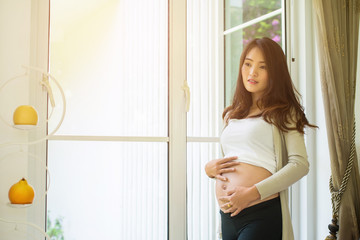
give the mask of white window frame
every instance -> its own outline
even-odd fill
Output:
[[[31,30],[30,37],[31,35],[30,48],[30,66],[39,68],[47,72],[48,66],[48,40],[49,29],[48,22],[44,20],[49,18],[49,0],[35,0],[31,2]],[[38,203],[29,208],[27,217],[29,224],[34,224],[39,227],[45,229],[46,219],[46,199],[42,193],[40,193]],[[32,183],[35,189],[46,189],[46,166],[46,161],[41,161],[40,168],[35,168],[31,165],[28,166],[28,172],[29,176],[33,176],[37,181]],[[29,90],[30,103],[35,106],[39,106],[46,110],[47,106],[47,92],[39,89],[35,82],[30,85]],[[47,144],[44,140],[44,144],[39,144],[29,145],[28,151],[32,154],[41,158],[42,159],[46,159],[46,152]],[[29,139],[40,139],[46,137],[46,124],[43,120],[44,125],[38,127],[39,130],[36,134],[32,132],[29,136]],[[29,73],[32,79],[41,79],[41,72],[30,71]],[[40,232],[34,228],[28,228],[28,231],[32,233],[34,237]],[[46,111],[40,111],[45,114],[38,117],[41,118],[46,119]]]
[[[186,79],[186,1],[182,1],[168,0],[168,32],[169,60],[168,70],[169,92],[169,122],[168,137],[134,137],[112,136],[51,136],[48,140],[62,140],[66,141],[70,140],[87,141],[115,141],[164,142],[168,142],[168,239],[186,239],[186,133],[186,122],[185,99],[183,89],[184,80]],[[42,19],[49,19],[50,4],[50,0],[36,0],[32,2],[32,41],[34,51],[41,51],[32,55],[37,57],[30,62],[34,65],[46,71],[48,68],[48,49],[49,39],[49,22],[39,21]],[[45,228],[46,222],[46,202],[42,201],[39,205],[33,206],[28,218],[30,222]],[[43,109],[47,109],[47,95],[37,90],[29,89],[34,102]],[[44,175],[41,181],[32,184],[38,189],[46,189],[46,181],[45,172],[42,171],[45,167],[41,169],[29,169],[29,174]],[[31,149],[33,153],[46,159],[47,151],[47,141],[42,144],[38,144]]]
[[[186,1],[169,0],[169,88],[169,136],[170,140],[169,145],[169,169],[168,173],[169,181],[168,180],[169,188],[168,195],[169,199],[168,204],[169,208],[168,215],[169,222],[168,229],[168,239],[182,240],[187,238],[186,221],[186,148],[186,114],[185,95],[183,90],[184,82],[186,79]]]

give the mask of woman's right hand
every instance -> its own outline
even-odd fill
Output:
[[[219,159],[215,159],[208,162],[205,166],[205,171],[209,178],[215,178],[223,181],[227,181],[227,177],[222,176],[223,173],[227,173],[236,171],[235,166],[239,164],[239,162],[234,161],[239,157],[235,156],[234,156],[232,157],[223,158]]]

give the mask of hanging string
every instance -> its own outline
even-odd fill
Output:
[[[332,240],[337,239],[336,235],[339,229],[339,225],[336,223],[338,222],[339,210],[342,196],[346,189],[347,185],[353,166],[354,159],[355,153],[355,144],[356,126],[355,119],[354,117],[353,128],[352,137],[351,141],[350,152],[349,160],[340,186],[339,190],[335,190],[333,183],[333,180],[331,175],[330,177],[329,184],[330,194],[331,192],[332,209],[333,215],[332,219],[332,223],[328,225],[328,229],[330,230],[330,235],[329,235],[324,239],[327,240]]]

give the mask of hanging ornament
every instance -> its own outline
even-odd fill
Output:
[[[38,116],[37,112],[34,107],[33,107],[29,105],[22,105],[18,107],[17,107],[13,115],[13,121],[15,125],[37,125],[38,121]]]
[[[35,193],[34,192],[33,186],[29,185],[25,178],[22,178],[20,181],[11,186],[11,187],[8,194],[11,204],[32,204],[34,197]]]

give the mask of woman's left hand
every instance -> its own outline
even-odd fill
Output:
[[[247,207],[254,201],[260,199],[260,195],[256,187],[255,186],[249,187],[243,187],[239,186],[234,188],[234,189],[227,192],[227,196],[220,197],[219,200],[226,202],[226,203],[219,207],[222,209],[227,209],[223,212],[225,213],[232,213],[231,217],[235,216],[240,213],[243,209]]]

